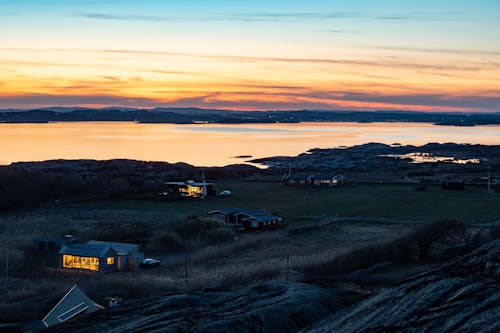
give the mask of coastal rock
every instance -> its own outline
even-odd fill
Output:
[[[398,287],[392,288],[351,307],[344,309],[332,316],[313,326],[302,331],[304,333],[342,332],[346,333],[375,332],[500,332],[500,249],[500,240],[495,240],[485,245],[465,256],[457,259],[441,267],[417,275],[407,280]]]
[[[123,306],[122,308],[105,310],[53,327],[49,332],[74,332],[78,333],[91,332],[170,332],[174,333],[189,332],[217,333],[226,332],[251,333],[249,332],[276,333],[295,332],[324,318],[334,312],[347,305],[332,292],[312,285],[290,282],[268,282],[251,286],[238,292],[202,292],[191,294],[170,296],[144,302],[138,302]]]

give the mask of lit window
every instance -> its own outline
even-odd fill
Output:
[[[114,263],[114,257],[108,257],[107,260],[107,265],[113,265]]]
[[[99,269],[99,260],[98,258],[88,257],[83,257],[68,255],[64,254],[66,255],[63,255],[63,267],[66,268],[72,268],[90,270],[94,271],[98,271]]]
[[[63,255],[63,267],[66,268],[72,268],[73,259],[71,255]]]

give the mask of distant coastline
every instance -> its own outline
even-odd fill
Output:
[[[49,108],[26,110],[0,110],[0,123],[39,123],[62,122],[127,122],[150,123],[189,124],[205,123],[224,124],[247,124],[320,122],[395,123],[407,122],[412,123],[431,123],[436,125],[457,126],[500,125],[500,113],[454,113],[436,112],[392,111],[339,111],[325,110],[261,111],[241,111],[189,108],[166,108],[144,109],[118,108],[67,108],[55,107]]]

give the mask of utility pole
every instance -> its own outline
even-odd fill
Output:
[[[7,292],[8,288],[8,282],[9,264],[9,253],[8,249],[6,249],[5,258],[5,292]]]
[[[190,239],[189,237],[186,241],[186,246],[184,259],[185,273],[185,284],[187,288],[188,286],[188,255],[190,244]]]
[[[203,171],[202,176],[202,198],[205,199],[206,199],[208,193],[207,192],[207,186],[205,178],[205,174]]]
[[[287,257],[286,270],[286,279],[288,283],[289,280],[290,264],[290,256],[288,253]]]

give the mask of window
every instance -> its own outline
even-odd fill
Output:
[[[113,265],[114,263],[114,257],[108,257],[107,260],[107,265]]]
[[[99,269],[99,258],[89,257],[83,257],[68,255],[64,254],[66,255],[63,255],[63,267],[66,268],[72,268],[90,270],[94,271],[98,271]]]

